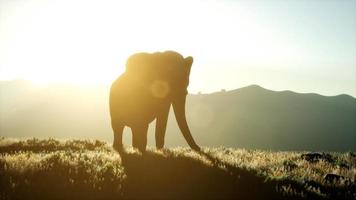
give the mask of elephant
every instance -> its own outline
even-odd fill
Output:
[[[116,79],[111,86],[109,102],[112,130],[113,128],[114,136],[113,148],[120,152],[124,151],[122,140],[123,130],[126,126],[131,128],[132,132],[132,146],[142,152],[146,152],[148,126],[154,120],[156,120],[155,134],[156,148],[161,150],[164,146],[164,140],[170,107],[172,105],[178,125],[186,141],[193,150],[200,151],[200,147],[196,143],[193,138],[186,120],[185,107],[190,71],[193,62],[193,58],[189,56],[185,58],[179,53],[172,51],[164,51],[166,52],[144,53],[137,53],[132,55],[127,59],[125,72]]]

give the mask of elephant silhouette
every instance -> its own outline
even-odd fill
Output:
[[[142,152],[146,151],[147,141],[147,133],[149,124],[156,119],[155,136],[157,149],[163,148],[167,122],[171,104],[172,104],[177,123],[185,139],[191,148],[200,152],[200,148],[196,143],[193,138],[186,120],[185,109],[186,98],[189,81],[190,70],[194,59],[190,56],[185,58],[179,53],[172,51],[164,51],[166,52],[144,53],[136,53],[129,57],[126,63],[126,67],[125,72],[116,79],[111,86],[109,103],[110,107],[111,123],[114,134],[114,138],[113,147],[120,152],[124,151],[122,140],[123,130],[125,126],[130,127],[132,131],[132,146]]]

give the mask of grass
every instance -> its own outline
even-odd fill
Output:
[[[5,138],[0,138],[0,199],[128,199],[356,199],[356,157],[354,153],[328,153],[330,159],[326,160],[321,159],[311,162],[301,157],[307,152],[279,152],[226,148],[203,148],[203,152],[199,153],[192,151],[188,148],[174,148],[161,151],[149,149],[144,155],[128,147],[127,153],[121,156],[111,148],[109,144],[101,141],[87,140],[62,140],[48,139],[42,140],[36,139],[20,140]],[[329,174],[333,174],[334,179],[327,178]]]

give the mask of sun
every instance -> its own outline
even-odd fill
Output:
[[[62,82],[81,85],[94,84],[109,84],[123,71],[126,60],[132,53],[145,51],[150,52],[172,50],[179,52],[186,56],[202,57],[210,57],[201,50],[212,31],[209,24],[201,23],[201,16],[207,21],[217,22],[210,14],[215,11],[212,6],[199,10],[200,16],[196,13],[202,2],[165,1],[161,0],[149,1],[104,1],[99,3],[95,1],[74,0],[76,1],[51,1],[37,2],[31,1],[24,6],[18,7],[9,7],[5,13],[12,25],[3,30],[1,34],[6,36],[6,40],[0,38],[0,44],[4,40],[8,46],[3,53],[0,47],[0,63],[3,74],[14,74],[15,78],[28,79],[40,85],[56,82]],[[196,29],[197,24],[200,24],[200,28]],[[197,63],[203,59],[197,59]]]

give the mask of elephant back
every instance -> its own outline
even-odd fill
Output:
[[[184,63],[184,57],[180,54],[176,52],[172,51],[164,51],[166,52],[145,53],[145,52],[133,54],[133,55],[129,57],[126,63],[126,69],[125,73],[138,78],[147,79],[162,79],[171,78],[171,76],[178,75],[179,72],[182,71],[181,67]]]

